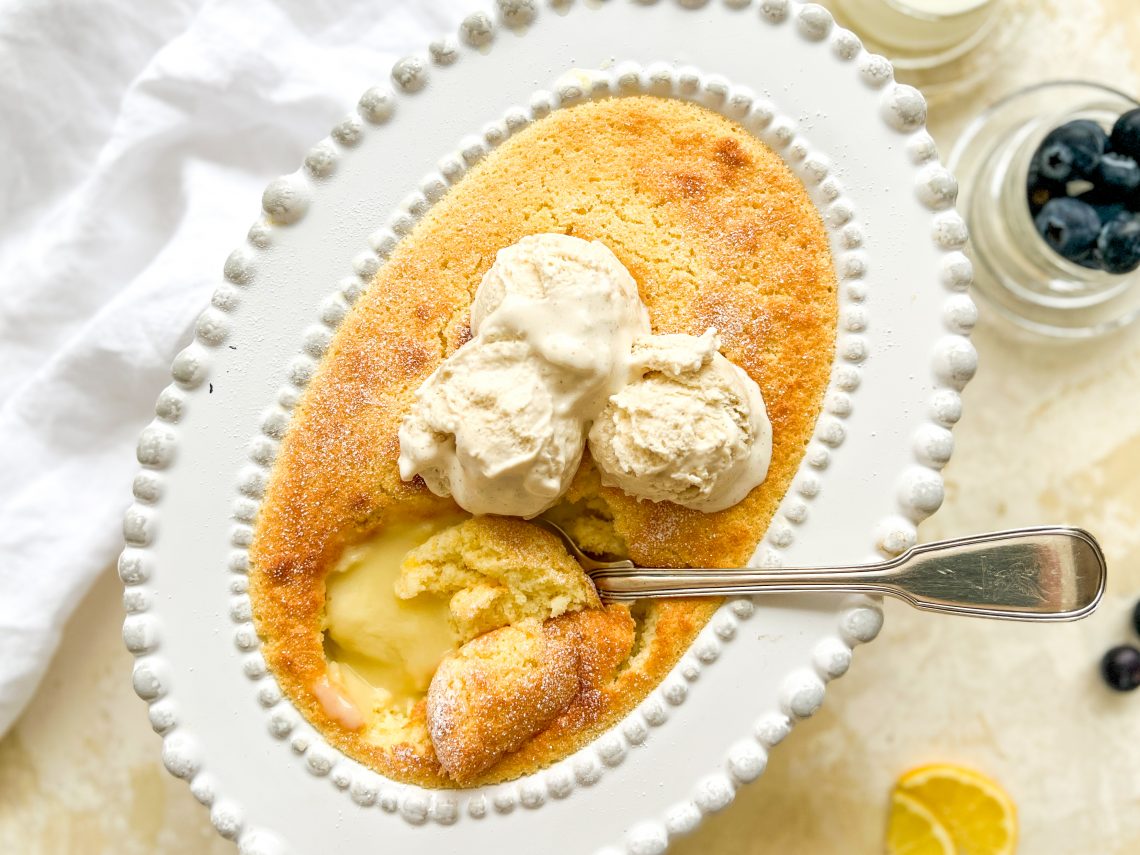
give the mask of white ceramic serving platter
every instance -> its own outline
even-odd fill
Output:
[[[825,408],[798,474],[754,559],[765,566],[853,562],[901,552],[916,541],[915,525],[942,501],[941,469],[953,449],[949,429],[960,415],[960,391],[977,366],[967,335],[975,320],[962,219],[952,210],[957,189],[924,129],[925,105],[917,91],[894,83],[889,63],[866,52],[821,6],[782,0],[690,0],[683,2],[501,0],[425,50],[401,61],[305,159],[301,170],[269,184],[261,218],[227,261],[215,295],[139,443],[140,472],[124,526],[125,642],[137,658],[133,681],[163,742],[163,762],[210,811],[214,826],[247,853],[483,852],[659,852],[763,772],[769,750],[823,702],[825,683],[847,671],[853,645],[874,638],[882,622],[876,601],[835,596],[776,597],[726,603],[668,679],[617,728],[554,767],[512,783],[470,791],[430,791],[386,781],[331,749],[282,696],[260,657],[245,589],[250,526],[292,407],[339,320],[395,242],[467,167],[510,133],[552,110],[585,99],[646,92],[696,100],[735,118],[779,151],[805,182],[828,222],[842,291],[836,359]]]

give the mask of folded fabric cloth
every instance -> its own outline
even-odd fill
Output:
[[[220,280],[223,259],[257,215],[260,190],[274,175],[295,170],[305,151],[347,112],[364,88],[387,79],[394,60],[450,30],[488,0],[277,0],[152,0],[42,0],[34,4],[0,3],[0,150],[7,152],[0,184],[0,736],[10,726],[34,691],[69,616],[97,574],[109,566],[122,543],[120,519],[129,498],[137,433],[149,420],[174,354],[188,342],[191,324]]]

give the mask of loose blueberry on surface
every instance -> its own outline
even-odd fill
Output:
[[[1038,232],[1050,247],[1065,258],[1078,263],[1086,258],[1093,249],[1101,232],[1102,226],[1096,211],[1088,204],[1077,199],[1060,198],[1050,200],[1042,209],[1034,221]]]
[[[1140,162],[1140,107],[1122,115],[1116,122],[1112,130],[1110,141],[1112,152],[1128,156]]]
[[[1038,151],[1040,158],[1040,172],[1045,178],[1058,182],[1065,182],[1075,177],[1092,177],[1105,150],[1108,136],[1097,123],[1087,120],[1076,120],[1065,124],[1051,131],[1045,138]]]
[[[1134,647],[1121,645],[1110,649],[1103,658],[1101,664],[1102,675],[1110,687],[1118,691],[1124,692],[1134,690],[1140,686],[1140,650]]]
[[[1131,157],[1113,152],[1109,152],[1103,155],[1098,165],[1096,175],[1096,187],[1106,193],[1112,193],[1122,198],[1137,193],[1140,189],[1140,165]]]
[[[1133,627],[1135,632],[1140,636],[1140,601],[1138,601],[1133,612]]]
[[[1097,239],[1097,254],[1105,271],[1115,274],[1122,274],[1130,272],[1140,267],[1140,215],[1116,218],[1104,226]]]

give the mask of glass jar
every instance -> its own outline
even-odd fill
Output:
[[[860,35],[868,49],[887,56],[897,68],[902,70],[931,68],[957,59],[979,44],[995,21],[999,0],[832,0],[840,22]]]
[[[1140,270],[1120,276],[1084,267],[1057,254],[1037,232],[1026,195],[1030,163],[1045,136],[1060,125],[1079,118],[1096,121],[1108,130],[1120,115],[1139,106],[1134,99],[1109,87],[1082,81],[1059,81],[1035,85],[1007,97],[984,112],[963,132],[948,161],[959,182],[958,209],[970,225],[971,254],[975,267],[975,292],[993,309],[1018,325],[1042,334],[1070,338],[1089,338],[1117,329],[1140,317]]]

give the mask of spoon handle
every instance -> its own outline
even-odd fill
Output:
[[[998,532],[918,545],[894,560],[866,565],[796,569],[656,569],[635,567],[592,571],[591,576],[604,600],[625,601],[643,598],[741,595],[799,592],[844,592],[881,594],[897,597],[920,609],[1002,619],[1054,621],[1075,620],[1092,613],[1101,598],[1106,582],[1106,562],[1099,544],[1089,532],[1069,527],[1037,527]]]

